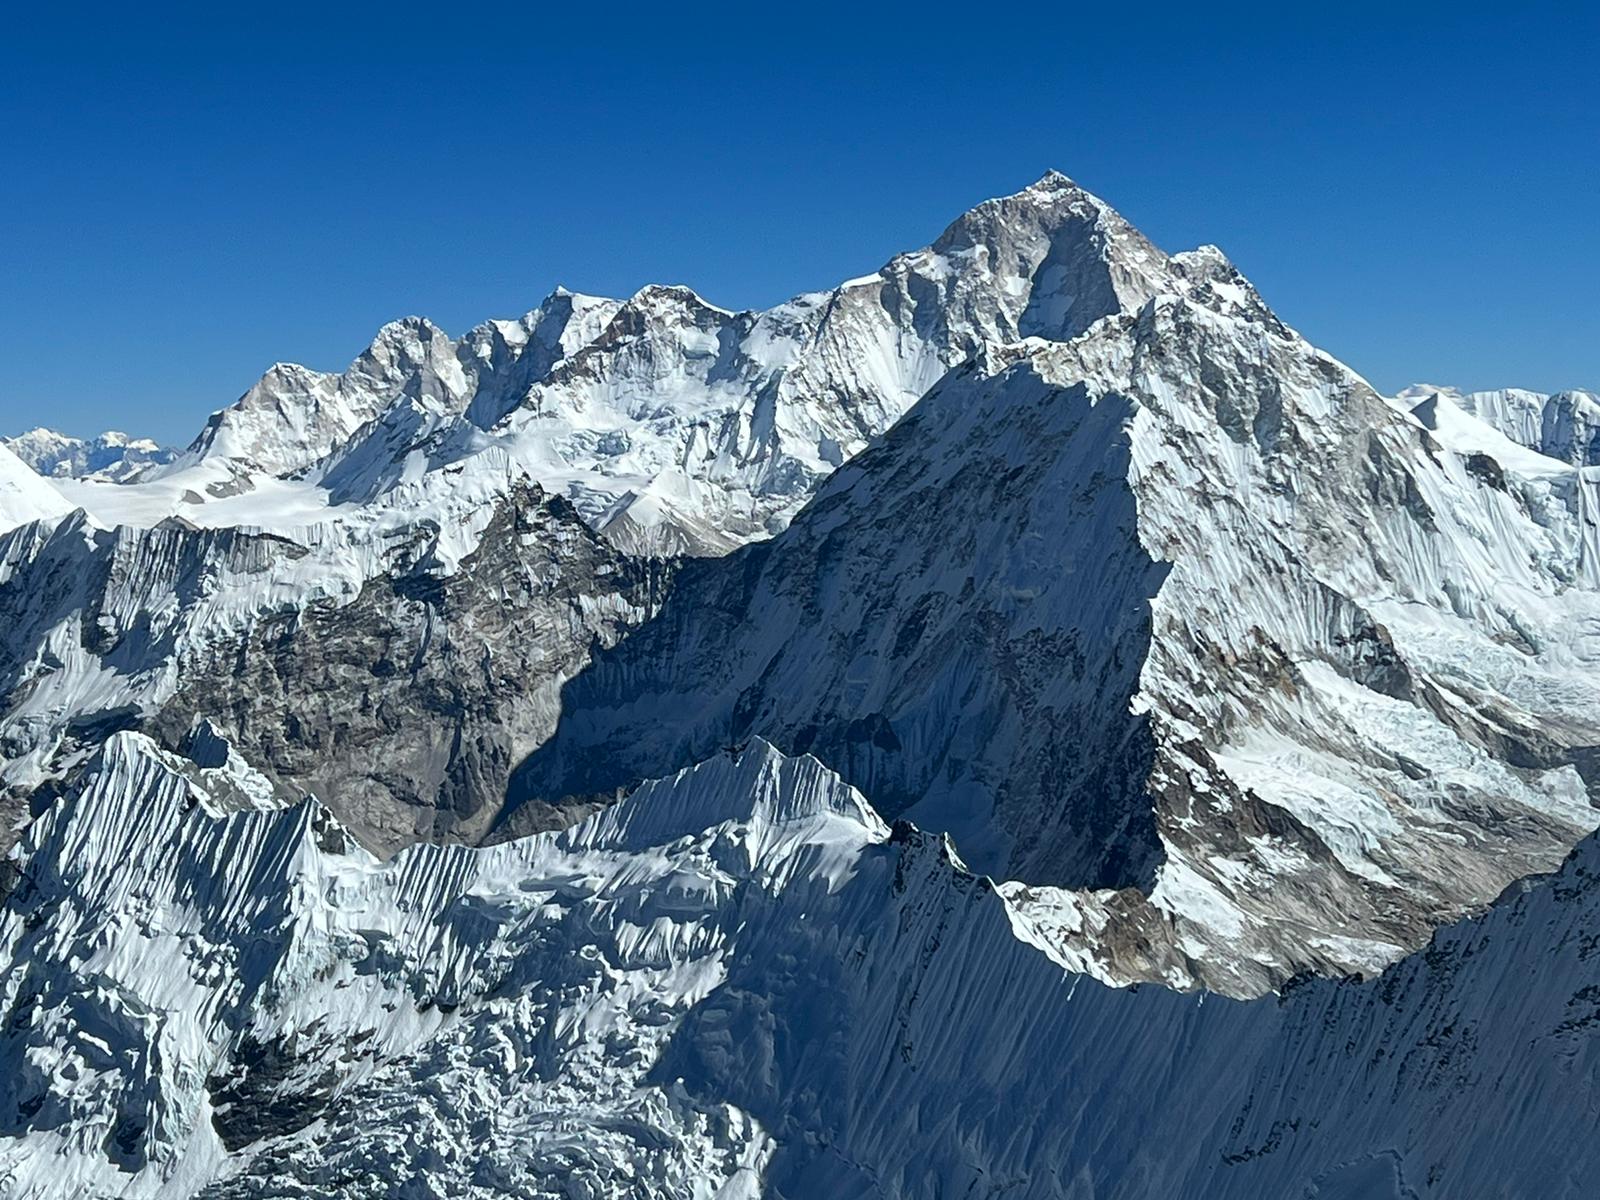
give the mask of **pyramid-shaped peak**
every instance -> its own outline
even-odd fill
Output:
[[[1018,191],[992,200],[986,203],[1013,207],[1019,205],[1059,205],[1065,203],[1086,204],[1098,210],[1111,211],[1110,206],[1104,201],[1064,173],[1053,169],[1044,173],[1039,179]]]
[[[1084,191],[1073,179],[1057,169],[1049,169],[1036,181],[1023,191],[1028,192],[1053,192],[1067,190]]]
[[[1107,203],[1054,169],[1021,191],[983,201],[954,220],[933,245],[936,250],[958,249],[975,242],[989,242],[1009,231],[1034,229],[1053,237],[1069,229],[1084,231],[1097,228],[1117,240],[1134,242],[1145,250],[1153,250],[1140,233]]]
[[[455,344],[450,335],[426,317],[409,316],[386,323],[378,332],[364,352],[351,365],[351,371],[369,372],[375,369],[409,371],[434,358],[448,358],[454,355]]]

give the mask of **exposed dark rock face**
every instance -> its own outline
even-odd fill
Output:
[[[144,729],[207,768],[225,761],[229,744],[288,801],[310,791],[320,796],[373,848],[383,853],[420,838],[476,839],[500,810],[509,772],[554,727],[561,685],[597,647],[609,644],[653,612],[673,571],[670,561],[629,557],[584,524],[564,501],[522,484],[501,499],[475,550],[448,573],[437,567],[426,522],[404,534],[354,598],[332,595],[273,604],[281,580],[313,551],[286,538],[232,529],[206,531],[173,520],[151,529],[96,530],[74,517],[50,532],[30,525],[0,540],[11,569],[0,590],[0,705],[13,716],[0,752],[48,751],[53,773],[39,786],[51,795],[103,739],[120,730]],[[45,696],[65,658],[77,659],[114,679],[127,699],[53,718]],[[531,827],[566,823],[593,803],[568,802],[522,815]],[[6,803],[18,811],[30,804],[28,791],[11,790]]]
[[[670,565],[623,556],[579,521],[565,502],[528,487],[503,502],[474,553],[452,575],[436,577],[423,562],[415,571],[372,579],[352,604],[323,603],[262,621],[240,643],[185,662],[182,685],[150,724],[168,745],[178,746],[201,719],[286,789],[317,794],[371,847],[384,853],[418,839],[475,840],[499,811],[510,769],[554,726],[560,685],[600,647],[651,613],[670,576]],[[557,801],[522,818],[536,827],[565,823],[592,805]]]

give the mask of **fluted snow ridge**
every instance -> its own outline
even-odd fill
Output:
[[[591,1129],[576,1145],[594,1179],[627,1170],[654,1193],[707,1195],[765,1158],[767,1140],[741,1115],[645,1078],[679,1011],[717,984],[722,956],[747,906],[780,889],[822,897],[844,884],[857,849],[888,834],[856,794],[812,760],[783,758],[761,743],[656,784],[576,828],[484,849],[419,845],[383,863],[363,851],[313,799],[279,811],[227,811],[221,774],[162,751],[138,733],[108,738],[71,793],[35,822],[13,856],[16,879],[0,929],[0,1007],[8,1014],[0,1054],[12,1069],[10,1093],[30,1132],[11,1125],[0,1148],[0,1178],[9,1196],[185,1195],[268,1154],[297,1154],[293,1134],[308,1126],[374,1117],[359,1096],[377,1087],[384,1107],[425,1097],[396,1080],[464,1035],[504,1073],[504,1110],[482,1093],[445,1096],[459,1080],[436,1077],[437,1121],[466,1120],[484,1155],[536,1193],[564,1186],[565,1173],[539,1158],[551,1133],[578,1119]],[[491,1142],[477,1125],[499,1118],[509,1123]],[[381,1136],[413,1137],[403,1120]]]
[[[814,760],[787,758],[760,742],[655,783],[573,829],[485,849],[423,846],[381,863],[356,846],[314,801],[267,813],[231,811],[216,799],[217,772],[166,754],[135,733],[111,737],[75,789],[37,820],[13,860],[19,879],[0,918],[0,1048],[13,1112],[0,1134],[0,1183],[17,1198],[386,1194],[402,1188],[460,1196],[933,1196],[1001,1186],[1016,1196],[1147,1197],[1575,1195],[1600,1162],[1587,1134],[1596,1043],[1595,848],[1586,842],[1554,878],[1531,883],[1370,982],[1304,982],[1255,1002],[1101,985],[1042,954],[1002,891],[964,868],[947,839],[903,823],[888,831],[854,792]]]

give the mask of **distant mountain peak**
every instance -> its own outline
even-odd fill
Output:
[[[152,439],[133,437],[118,430],[108,430],[92,438],[77,438],[41,426],[0,442],[40,476],[59,478],[87,478],[112,482],[122,482],[134,478],[148,468],[170,462],[176,452],[161,446]]]

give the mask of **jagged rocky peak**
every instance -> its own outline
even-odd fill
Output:
[[[487,431],[522,401],[533,384],[546,376],[553,366],[599,336],[621,306],[621,301],[577,293],[558,286],[540,305],[516,322],[492,321],[476,328],[462,340],[462,354],[476,365],[476,392],[464,410],[466,420]]]
[[[1071,338],[1108,313],[1134,310],[1154,293],[1190,286],[1185,274],[1101,201],[1054,173],[1014,196],[986,201],[956,221],[927,249],[898,256],[873,275],[757,313],[730,313],[681,286],[648,285],[623,302],[558,290],[519,321],[489,321],[456,342],[420,317],[392,323],[343,375],[277,367],[237,405],[218,414],[186,459],[233,458],[272,475],[297,472],[377,430],[386,448],[404,457],[458,418],[498,439],[535,477],[564,490],[596,528],[612,528],[631,545],[673,546],[713,554],[782,526],[821,478],[891,424],[949,368],[990,346],[1024,337]],[[428,414],[409,445],[400,445],[387,414],[410,404]],[[466,456],[482,451],[483,443],[457,436]],[[374,467],[372,478],[399,478],[404,472]]]
[[[925,253],[958,265],[951,288],[959,293],[962,275],[976,275],[977,296],[951,296],[968,305],[997,304],[997,312],[974,311],[971,316],[982,324],[994,321],[1003,341],[1029,336],[1063,341],[1083,331],[1097,319],[1121,311],[1132,311],[1173,283],[1167,257],[1106,203],[1054,170],[1016,195],[987,201],[956,220]],[[908,256],[907,266],[919,266],[916,255]],[[1006,286],[1009,281],[1023,282],[1025,287]]]
[[[462,417],[485,427],[497,421],[550,366],[596,335],[616,311],[617,302],[558,289],[546,302],[517,321],[492,320],[470,331],[458,342],[426,317],[409,317],[387,324],[343,373],[320,372],[294,363],[276,363],[236,404],[215,414],[178,466],[208,459],[232,459],[269,474],[280,475],[305,469],[355,439],[394,408],[415,406],[439,421]]]
[[[532,339],[544,350],[547,360],[541,370],[591,342],[614,317],[623,302],[614,299],[573,292],[559,285],[544,302],[523,320],[529,324]]]
[[[637,313],[646,318],[687,319],[697,321],[712,317],[724,318],[733,315],[730,311],[710,303],[689,286],[681,284],[647,284],[641,288],[621,306],[621,311]]]
[[[573,347],[556,373],[534,383],[545,386],[527,399],[538,405],[547,395],[558,392],[567,380],[620,376],[639,407],[653,400],[672,400],[669,390],[674,382],[686,382],[684,374],[716,373],[717,367],[697,369],[691,360],[727,358],[752,319],[749,314],[736,314],[711,304],[686,285],[646,285],[612,309],[607,320],[581,345]]]
[[[447,333],[426,318],[413,316],[389,323],[381,329],[365,352],[355,360],[347,374],[359,376],[375,394],[406,397],[440,409],[458,408],[467,395],[468,379],[457,359],[457,346]]]
[[[387,324],[343,374],[316,371],[295,363],[276,363],[235,405],[217,412],[175,467],[206,459],[232,459],[269,474],[282,474],[305,468],[348,441],[359,429],[378,418],[387,408],[409,401],[441,413],[464,405],[468,391],[468,377],[457,360],[455,342],[426,318],[413,317]]]
[[[202,459],[237,460],[270,473],[293,470],[326,453],[376,413],[351,407],[341,398],[338,377],[293,363],[274,363],[235,404],[214,413],[198,436],[172,466],[176,469]]]

